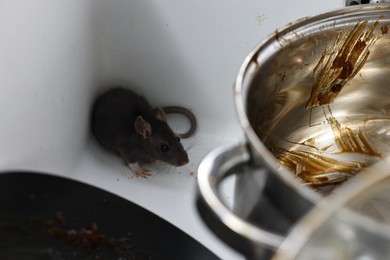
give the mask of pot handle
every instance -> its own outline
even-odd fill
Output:
[[[254,245],[262,245],[266,250],[275,251],[285,238],[278,234],[267,231],[249,223],[239,217],[226,207],[219,197],[218,190],[218,186],[222,180],[231,174],[244,171],[244,167],[250,166],[251,156],[247,144],[240,144],[235,146],[226,148],[218,148],[207,155],[202,161],[198,169],[198,182],[197,205],[199,213],[209,228],[221,239],[242,253],[247,254],[253,251]]]

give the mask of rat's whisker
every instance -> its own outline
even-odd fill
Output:
[[[177,120],[173,120],[171,121],[172,127],[170,128],[174,129],[177,129],[178,128],[177,124]]]
[[[160,162],[155,166],[157,167],[156,170],[157,171],[160,173],[163,172],[164,168],[166,168],[166,165],[168,164],[161,162]]]
[[[161,162],[161,164],[159,166],[159,172],[167,172],[169,173],[171,168],[173,167],[171,164],[163,162]]]
[[[166,170],[167,173],[170,174],[172,173],[173,166],[169,165],[167,165]]]
[[[173,166],[171,164],[167,163],[162,163],[160,167],[160,171],[163,173],[167,173],[169,174]]]
[[[187,144],[186,150],[188,151],[192,149],[194,147],[201,144],[201,139],[198,137],[195,138],[194,137],[188,145]]]
[[[187,149],[192,148],[194,145],[199,143],[200,139],[198,138],[194,138],[186,145],[187,147]]]

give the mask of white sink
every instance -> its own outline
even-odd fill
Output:
[[[149,1],[101,0],[2,0],[0,4],[0,80],[1,84],[0,103],[0,169],[4,171],[16,169],[49,172],[79,180],[110,191],[145,207],[178,227],[201,242],[223,259],[241,259],[239,255],[219,241],[200,220],[195,208],[194,194],[196,186],[196,170],[201,159],[211,150],[218,146],[232,144],[243,140],[234,109],[232,86],[239,67],[244,58],[257,43],[275,30],[298,18],[342,7],[345,2],[340,0],[324,1],[315,5],[311,0],[293,1],[270,1],[260,0],[236,1],[210,0],[206,1],[188,0]],[[182,142],[189,148],[190,164],[180,168],[152,166],[153,176],[147,180],[135,178],[118,158],[101,149],[91,136],[88,125],[91,101],[106,88],[118,84],[128,87],[147,97],[155,106],[178,105],[190,108],[198,118],[199,128],[195,136]],[[185,121],[175,120],[175,129],[187,126]]]

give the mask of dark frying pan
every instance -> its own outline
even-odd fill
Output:
[[[46,174],[18,172],[0,174],[0,259],[150,259],[219,259],[195,240],[166,221],[129,201],[97,188],[75,181]]]

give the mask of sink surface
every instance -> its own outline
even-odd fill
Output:
[[[344,6],[345,1],[337,0],[324,1],[320,4],[310,5],[308,1],[274,1],[272,5],[266,1],[250,0],[243,3],[236,1],[185,1],[175,0],[169,1],[77,0],[55,1],[1,0],[0,5],[0,31],[2,38],[0,45],[0,77],[2,89],[0,97],[0,168],[3,172],[17,170],[48,172],[101,188],[127,200],[121,203],[121,210],[111,210],[111,201],[95,214],[93,219],[84,220],[77,228],[88,227],[92,221],[96,222],[99,231],[109,237],[119,237],[131,231],[135,236],[138,226],[141,234],[154,229],[154,220],[142,225],[135,220],[130,201],[159,216],[203,244],[222,259],[231,260],[243,259],[241,255],[226,245],[211,232],[201,220],[194,205],[197,169],[202,158],[217,146],[235,144],[244,138],[235,114],[233,90],[233,84],[241,63],[246,56],[258,42],[277,29],[296,19]],[[187,107],[196,115],[199,127],[193,137],[182,141],[189,153],[190,163],[183,167],[152,166],[153,175],[149,179],[133,178],[131,171],[122,164],[119,158],[102,150],[92,139],[88,125],[91,105],[96,96],[114,85],[123,85],[146,97],[153,106],[179,105]],[[1,189],[2,207],[11,207],[19,193],[37,185],[37,194],[47,186],[54,186],[36,175],[22,177],[18,172],[12,180],[6,181],[8,174],[1,176],[1,187],[13,187],[5,191]],[[78,197],[78,203],[67,202],[68,208],[91,210],[83,196],[96,196],[85,191],[80,192],[73,188],[61,188],[61,194],[67,194],[61,199]],[[43,218],[56,218],[57,211],[63,213],[67,222],[83,220],[58,207],[46,213]],[[179,132],[186,128],[186,121],[173,118],[172,127]],[[152,241],[142,242],[154,236],[135,239],[141,246],[152,246]],[[111,222],[122,224],[125,228],[117,230],[110,226]],[[282,16],[278,15],[287,5],[290,11]],[[234,197],[227,191],[224,196],[227,201]],[[52,205],[65,206],[56,198]],[[69,181],[54,181],[60,187]],[[159,243],[162,247],[171,240],[164,239]],[[106,221],[113,214],[115,221]],[[185,248],[178,241],[177,248]]]

